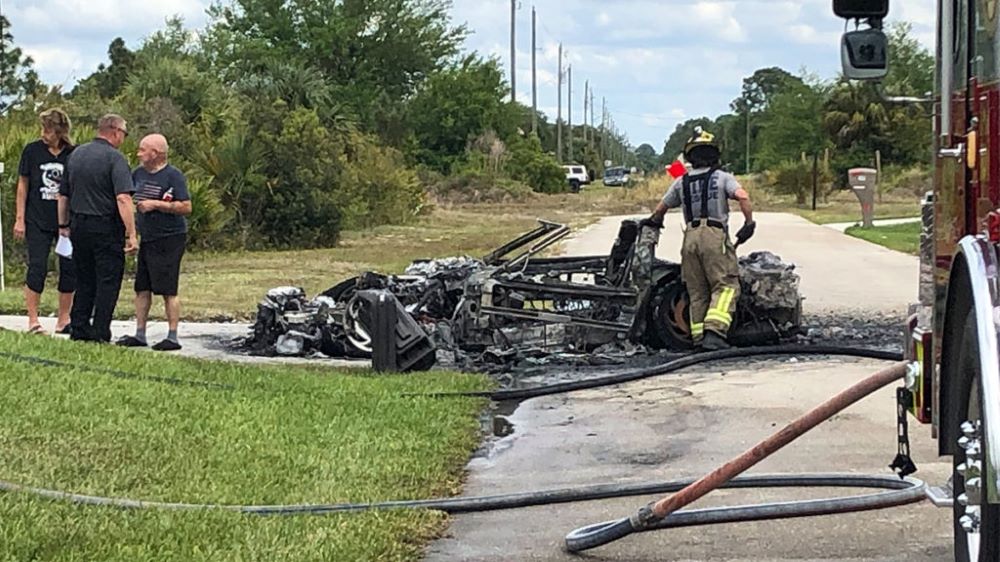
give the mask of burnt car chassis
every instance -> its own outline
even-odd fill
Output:
[[[630,344],[656,349],[684,350],[691,347],[686,290],[682,281],[679,264],[654,258],[660,232],[654,227],[641,227],[636,220],[624,220],[609,255],[574,257],[539,257],[540,253],[566,237],[571,230],[565,225],[540,220],[538,227],[505,244],[480,259],[462,257],[414,261],[402,275],[386,275],[370,272],[345,280],[309,301],[299,287],[272,288],[260,303],[252,334],[244,343],[253,353],[299,355],[318,352],[332,357],[375,357],[376,368],[388,353],[392,370],[424,370],[435,364],[436,352],[487,353],[528,347],[553,352],[587,352],[612,344]],[[742,293],[739,299],[729,340],[738,346],[774,343],[798,333],[801,320],[801,301],[794,267],[764,251],[740,259]]]

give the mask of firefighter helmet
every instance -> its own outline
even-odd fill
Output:
[[[695,128],[693,136],[686,143],[684,149],[684,156],[687,161],[693,163],[697,162],[717,161],[721,155],[721,151],[715,140],[715,136],[699,126]]]

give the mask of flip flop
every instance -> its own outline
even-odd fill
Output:
[[[152,346],[152,349],[158,351],[176,351],[182,349],[181,344],[172,340],[165,339]]]
[[[48,334],[40,324],[36,324],[38,325],[31,326],[27,332],[31,334],[48,335]]]
[[[146,347],[147,343],[131,335],[127,335],[123,336],[116,341],[116,345],[126,347]]]
[[[72,325],[68,324],[63,327],[63,328],[56,331],[55,333],[65,335],[70,335],[71,333],[71,326]]]

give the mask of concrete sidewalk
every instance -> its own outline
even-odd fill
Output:
[[[805,299],[803,306],[805,313],[825,313],[876,312],[905,315],[908,304],[917,300],[919,261],[917,257],[888,249],[816,224],[798,216],[784,213],[755,213],[756,235],[736,251],[742,256],[760,250],[772,251],[787,262],[794,263],[800,278],[800,292]],[[565,255],[595,255],[608,253],[617,235],[620,223],[631,216],[612,216],[601,220],[563,244]],[[672,212],[667,214],[657,250],[657,257],[680,263],[680,251],[683,238],[682,218],[680,213]],[[742,225],[742,217],[735,215],[730,219],[732,225]]]
[[[910,218],[885,219],[873,220],[874,227],[913,223],[922,221],[920,217],[912,217]],[[859,219],[859,221],[843,223],[831,223],[825,224],[822,226],[843,232],[853,226],[860,226],[861,222]]]
[[[195,323],[181,322],[178,331],[183,349],[177,352],[164,352],[178,355],[202,359],[256,363],[327,365],[333,367],[347,367],[362,368],[370,366],[370,360],[323,359],[313,359],[290,357],[266,357],[252,356],[232,351],[228,346],[234,339],[247,336],[252,325],[244,323]],[[0,316],[0,329],[28,331],[27,316],[6,316]],[[166,322],[158,321],[150,321],[147,327],[147,341],[152,344],[161,340],[167,335],[168,329]],[[112,342],[124,335],[134,334],[135,325],[133,321],[112,321]],[[56,319],[52,317],[43,317],[38,320],[49,334],[54,332]],[[66,336],[58,335],[52,337],[69,338]]]

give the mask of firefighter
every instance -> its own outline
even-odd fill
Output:
[[[673,183],[651,216],[641,222],[662,229],[664,216],[668,209],[682,207],[685,226],[682,250],[682,277],[688,291],[690,303],[690,326],[693,343],[707,350],[730,348],[727,339],[740,291],[737,256],[728,232],[729,199],[737,200],[745,219],[744,225],[736,234],[737,245],[744,243],[754,234],[755,228],[749,196],[733,175],[720,170],[720,150],[712,134],[697,127],[684,149],[684,157],[691,167],[690,171]]]

